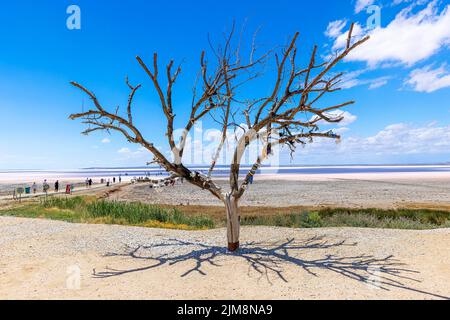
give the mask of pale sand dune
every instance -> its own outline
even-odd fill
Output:
[[[260,227],[247,227],[242,230],[242,250],[237,254],[228,254],[223,248],[226,233],[223,229],[195,232],[98,225],[83,225],[41,220],[0,217],[0,298],[6,299],[377,299],[449,299],[450,295],[450,229],[427,231],[411,231],[364,229],[295,229]],[[80,289],[76,288],[77,270],[80,270]]]

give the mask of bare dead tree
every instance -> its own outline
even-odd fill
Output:
[[[181,72],[181,67],[174,69],[174,60],[170,61],[165,69],[165,90],[161,79],[157,53],[153,54],[153,62],[150,68],[140,57],[136,58],[138,62],[150,79],[159,98],[159,102],[167,122],[167,134],[168,142],[174,158],[170,161],[152,142],[146,139],[135,125],[133,117],[133,100],[141,85],[131,85],[127,78],[126,83],[130,90],[126,111],[121,115],[119,108],[112,112],[106,110],[99,101],[95,94],[76,82],[70,83],[89,96],[95,106],[88,111],[71,115],[70,119],[80,119],[89,127],[82,133],[87,134],[96,131],[118,131],[130,142],[141,145],[154,155],[154,160],[168,172],[184,179],[190,183],[209,192],[224,203],[226,209],[228,248],[232,252],[239,248],[240,225],[240,215],[239,202],[252,178],[264,162],[272,153],[274,146],[288,146],[293,153],[297,144],[303,145],[313,142],[314,138],[341,139],[332,131],[321,131],[319,127],[321,123],[338,123],[344,119],[341,115],[336,116],[335,111],[355,103],[351,101],[325,107],[317,107],[319,100],[327,94],[340,90],[343,73],[333,74],[332,69],[353,50],[368,40],[368,37],[352,42],[353,24],[348,34],[346,47],[326,62],[318,63],[317,45],[313,48],[309,63],[305,68],[298,68],[297,45],[299,33],[295,34],[289,43],[278,53],[272,51],[255,58],[256,47],[253,41],[248,61],[243,64],[240,54],[240,43],[235,50],[232,45],[234,29],[225,37],[224,47],[211,48],[215,61],[213,65],[207,61],[205,50],[200,55],[200,70],[197,82],[194,86],[191,112],[179,141],[175,142],[174,131],[174,121],[173,88]],[[215,112],[220,112],[221,139],[210,165],[208,176],[192,171],[182,163],[188,135],[195,124],[207,116],[213,116]],[[212,175],[231,128],[239,126],[243,133],[239,139],[230,164],[230,189],[226,192],[213,181]],[[239,88],[260,76],[260,69],[274,59],[276,65],[275,80],[269,96],[255,99],[238,99]],[[243,156],[251,143],[256,141],[263,141],[263,149],[252,167],[241,182],[239,175]],[[237,115],[241,115],[246,126],[240,126],[236,119]]]

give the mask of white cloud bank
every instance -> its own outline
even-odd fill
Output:
[[[450,158],[450,125],[444,126],[438,126],[434,123],[421,127],[410,124],[399,123],[388,126],[373,136],[365,137],[344,137],[341,144],[337,145],[333,142],[325,139],[318,140],[312,144],[308,145],[301,153],[315,155],[327,154],[357,155],[363,155],[367,157],[376,156],[392,156],[401,155],[406,156],[419,154],[423,155],[446,154]]]
[[[355,24],[354,33],[354,37],[360,37],[365,34],[370,34],[371,38],[368,42],[354,50],[347,58],[348,61],[359,61],[366,62],[370,68],[383,63],[399,63],[410,66],[418,62],[426,59],[437,53],[443,47],[448,47],[450,44],[450,5],[446,5],[441,11],[438,7],[438,1],[431,1],[425,8],[423,8],[414,14],[413,10],[417,4],[411,5],[404,9],[385,27],[380,27],[368,32],[359,24]],[[348,30],[347,30],[332,38],[335,38],[333,50],[337,50],[341,49],[345,46]],[[331,30],[334,30],[330,24]],[[336,34],[332,32],[328,34]]]
[[[390,125],[370,136],[364,137],[352,135],[350,130],[344,126],[356,120],[356,116],[346,112],[346,120],[334,131],[344,136],[340,144],[336,144],[334,140],[328,139],[318,139],[304,148],[299,147],[294,156],[293,163],[303,163],[307,162],[316,163],[386,163],[390,161],[399,161],[405,163],[409,161],[414,162],[414,159],[423,159],[429,163],[443,159],[440,161],[450,161],[450,125],[439,125],[435,122],[420,126],[416,124],[400,123]],[[200,136],[195,139],[189,136],[184,160],[185,164],[209,164],[212,155],[217,145],[211,142],[216,140],[218,131],[211,130],[203,132],[205,141],[201,141]],[[152,156],[141,147],[135,151],[128,148],[122,148],[120,153],[124,156],[119,161],[138,160],[143,163],[150,160]],[[279,156],[269,159],[276,164],[291,164],[288,151],[286,147]],[[225,147],[224,153],[228,156],[221,157],[219,163],[229,163],[230,159],[228,155],[232,154],[233,144],[231,140]],[[244,159],[244,163],[253,163],[259,152],[258,147],[250,150],[250,155]],[[165,153],[170,157],[170,152]]]

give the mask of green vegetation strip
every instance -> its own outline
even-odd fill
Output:
[[[252,216],[243,218],[242,225],[255,225],[302,228],[341,227],[379,228],[396,229],[405,229],[420,230],[427,229],[446,228],[450,227],[450,212],[444,211],[413,209],[385,210],[377,209],[350,209],[330,208],[312,212],[304,212],[285,215],[261,216]]]
[[[94,198],[84,197],[62,198],[54,197],[35,205],[27,205],[8,210],[0,211],[0,215],[34,218],[42,218],[80,223],[94,223],[126,225],[177,229],[194,230],[209,229],[214,227],[214,223],[209,217],[195,216],[187,216],[176,209],[167,209],[156,206],[138,203],[115,202],[102,200],[98,201]]]
[[[80,223],[112,224],[190,230],[202,230],[225,226],[226,222],[224,219],[214,219],[203,215],[185,214],[178,208],[165,208],[158,206],[139,203],[133,203],[98,200],[94,197],[53,197],[36,204],[25,205],[0,211],[0,215],[34,218],[41,218]],[[296,228],[347,227],[406,229],[412,229],[416,230],[442,228],[450,228],[450,212],[446,211],[415,209],[386,210],[376,209],[341,209],[331,208],[314,211],[305,211],[289,214],[283,214],[243,216],[241,220],[242,225],[272,226]]]

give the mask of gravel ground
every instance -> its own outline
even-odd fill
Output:
[[[305,206],[333,206],[351,208],[367,207],[388,208],[403,207],[407,205],[419,203],[435,206],[450,206],[450,179],[429,179],[423,178],[406,180],[398,179],[382,180],[336,179],[294,181],[284,180],[264,180],[256,181],[249,189],[241,201],[241,206],[257,206],[268,205],[274,207]],[[119,192],[112,194],[113,199],[175,205],[223,205],[206,191],[201,190],[189,184],[184,184],[157,190],[151,190],[148,185],[133,185],[125,187]],[[224,190],[227,190],[227,181],[219,181]]]
[[[101,225],[86,225],[31,219],[0,217],[0,298],[5,299],[238,299],[443,299],[450,297],[450,229],[426,231],[411,231],[339,228],[327,229],[293,229],[266,227],[245,227],[242,231],[242,250],[236,254],[229,254],[224,250],[225,230],[221,229],[196,232]]]

